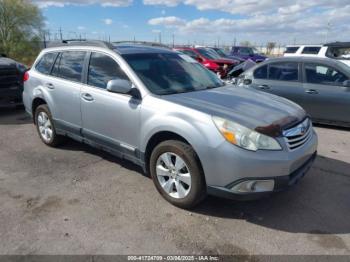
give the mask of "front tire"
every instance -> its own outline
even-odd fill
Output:
[[[51,113],[47,105],[45,104],[37,107],[35,111],[35,122],[37,130],[37,131],[42,142],[51,147],[56,147],[61,143],[63,139],[61,136],[57,135],[52,117]]]
[[[169,202],[178,207],[188,209],[192,208],[205,198],[206,194],[206,185],[203,172],[197,155],[191,146],[183,142],[174,140],[170,140],[161,143],[155,147],[150,158],[150,171],[154,184],[161,195]]]

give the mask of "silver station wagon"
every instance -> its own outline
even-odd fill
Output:
[[[26,111],[32,115],[41,140],[49,146],[58,146],[64,138],[68,137],[104,150],[142,166],[145,172],[150,174],[157,189],[166,200],[179,207],[190,208],[197,204],[209,194],[236,199],[253,199],[292,186],[306,174],[315,159],[317,148],[317,138],[309,118],[301,107],[290,101],[276,96],[224,84],[216,75],[188,56],[163,48],[137,44],[115,44],[93,41],[64,43],[52,48],[45,49],[38,57],[31,70],[26,73],[23,97]]]

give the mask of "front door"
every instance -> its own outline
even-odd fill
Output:
[[[103,53],[93,52],[91,54],[87,78],[87,83],[83,87],[81,91],[81,106],[83,129],[83,136],[104,146],[110,149],[134,156],[139,145],[139,132],[141,100],[135,99],[128,95],[113,93],[106,90],[107,84],[110,80],[123,79],[130,80],[114,59],[108,55]]]

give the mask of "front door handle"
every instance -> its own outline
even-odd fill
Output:
[[[313,89],[309,89],[305,91],[307,94],[318,94],[318,91]]]
[[[83,100],[84,98],[84,100],[89,102],[94,101],[94,99],[92,95],[88,93],[83,93],[81,96]]]
[[[46,87],[49,89],[51,89],[51,90],[55,89],[55,86],[51,83],[46,83],[45,86]]]
[[[272,89],[267,85],[261,85],[257,87],[262,90],[267,90]]]

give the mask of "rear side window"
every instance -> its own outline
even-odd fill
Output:
[[[283,53],[290,54],[296,53],[299,48],[298,46],[294,47],[287,47],[285,52]]]
[[[44,54],[43,56],[37,64],[35,68],[37,68],[35,69],[41,73],[46,74],[50,74],[53,64],[54,63],[58,53],[46,53],[48,54]]]
[[[302,50],[302,54],[318,54],[321,48],[322,47],[304,47],[303,52]]]
[[[65,79],[72,81],[79,82],[81,82],[82,76],[82,74],[86,52],[80,51],[68,51],[67,52],[63,52],[60,56],[56,61],[55,65],[52,72],[52,75]]]
[[[279,63],[274,63],[270,64],[269,69],[269,78],[270,80],[289,81],[298,81],[299,77],[298,63],[294,62],[281,62]]]
[[[107,87],[107,83],[111,80],[115,80],[120,79],[128,80],[127,76],[122,70],[115,60],[108,56],[103,54],[97,53],[92,53],[90,60],[88,78],[88,85],[96,87],[105,89]]]
[[[261,67],[260,67],[255,70],[254,73],[254,78],[257,79],[267,79],[268,75],[268,65],[266,65]]]

